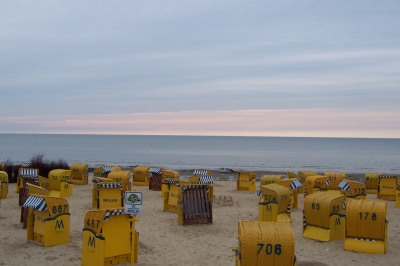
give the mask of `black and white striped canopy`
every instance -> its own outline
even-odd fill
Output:
[[[193,174],[196,175],[209,175],[209,172],[206,170],[194,170]]]
[[[152,168],[154,167],[150,168],[148,172],[151,173],[162,174],[162,172],[160,168]]]
[[[107,221],[110,217],[111,216],[116,216],[125,214],[125,210],[124,209],[120,209],[118,210],[107,210],[104,218],[104,221]]]
[[[201,184],[209,184],[213,183],[213,177],[211,176],[201,176],[199,179],[198,183]]]
[[[104,166],[102,169],[102,173],[110,172],[114,170],[114,167],[112,166]]]
[[[109,189],[114,188],[118,188],[122,189],[122,184],[120,183],[101,183],[97,184],[97,186],[98,190],[100,188],[106,188],[108,189],[111,188]]]

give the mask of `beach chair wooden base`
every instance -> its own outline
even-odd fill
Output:
[[[182,191],[182,202],[178,202],[178,211],[179,209],[178,218],[178,223],[181,225],[211,224],[212,222],[212,203],[209,199],[207,193],[207,189],[203,186],[190,186]]]
[[[157,191],[161,191],[162,183],[162,175],[153,173],[149,180],[149,189],[152,190]]]

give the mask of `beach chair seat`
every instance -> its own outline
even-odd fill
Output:
[[[236,181],[236,189],[239,191],[250,191],[255,192],[256,190],[256,176],[254,172],[246,171],[238,171],[238,177]]]
[[[70,167],[71,173],[70,179],[69,181],[73,184],[80,185],[84,185],[88,184],[88,165],[89,164],[76,162],[77,163],[73,163]]]
[[[345,234],[345,216],[342,212],[343,204],[345,196],[341,194],[335,194],[318,191],[308,195],[304,199],[303,222],[303,237],[304,237],[319,241],[330,241],[343,239]]]
[[[95,266],[112,265],[128,263],[133,259],[134,263],[138,261],[139,234],[135,229],[136,217],[125,213],[124,208],[106,208],[108,209],[93,210],[87,212],[84,218],[84,224],[82,242],[82,266]]]
[[[132,185],[135,186],[149,186],[149,181],[150,175],[149,171],[151,167],[149,166],[136,166],[133,170],[133,180]]]
[[[213,220],[212,211],[212,203],[209,199],[208,193],[210,185],[197,185],[189,184],[187,185],[182,185],[178,192],[178,224],[183,226],[187,225],[206,224],[212,224]]]
[[[344,243],[344,250],[356,252],[375,254],[385,254],[387,247],[387,227],[388,221],[386,220],[387,206],[387,202],[378,200],[362,200],[350,199],[347,204],[346,232]]]
[[[288,188],[284,186],[280,185],[274,183],[274,184],[265,185],[261,186],[261,193],[258,211],[258,221],[286,222],[291,222],[291,213],[292,209],[291,204],[291,197],[292,191]]]
[[[70,221],[69,204],[65,199],[41,195],[30,195],[22,207],[33,209],[27,219],[27,241],[42,245],[45,247],[49,247],[70,243]]]
[[[238,248],[233,250],[235,253],[235,266],[261,266],[268,265],[272,266],[291,265],[296,265],[295,246],[295,234],[289,223],[283,222],[250,221],[249,221],[238,221]]]

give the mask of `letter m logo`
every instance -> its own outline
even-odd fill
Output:
[[[340,222],[340,217],[337,217],[335,223],[336,228],[338,225],[339,227],[341,223]]]
[[[88,240],[88,244],[87,245],[91,247],[95,248],[95,237],[89,236]]]
[[[64,228],[63,220],[56,220],[56,222],[55,229],[59,229]]]
[[[272,211],[272,207],[269,203],[267,206],[266,204],[266,211],[267,213],[271,213]]]
[[[68,183],[67,183],[65,184],[64,185],[64,189],[68,189],[69,185],[68,187]]]

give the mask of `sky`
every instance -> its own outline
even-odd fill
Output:
[[[384,138],[400,138],[400,1],[233,1],[16,1],[0,1],[0,133],[110,134],[160,135],[269,136]]]

